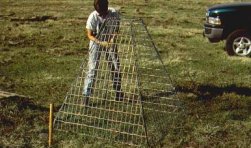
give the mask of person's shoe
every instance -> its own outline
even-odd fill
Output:
[[[116,101],[123,101],[124,99],[124,93],[122,92],[116,92],[116,97],[115,95],[116,99],[115,97]]]

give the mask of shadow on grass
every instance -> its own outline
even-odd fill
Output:
[[[1,106],[5,106],[16,105],[19,111],[27,109],[36,110],[43,112],[45,112],[49,110],[48,108],[40,106],[41,105],[37,105],[32,101],[30,99],[17,96],[13,96],[11,97],[7,97],[0,100]]]
[[[187,93],[193,93],[197,95],[199,97],[197,98],[208,100],[206,99],[211,99],[221,95],[225,93],[234,93],[238,95],[249,96],[251,96],[251,88],[247,87],[239,87],[234,84],[224,87],[220,87],[212,85],[195,85],[191,87],[192,86],[178,86],[176,87],[177,91]]]
[[[32,99],[24,97],[16,96],[11,96],[9,97],[1,98],[0,103],[0,126],[1,124],[0,130],[3,134],[2,133],[3,138],[7,138],[9,141],[12,138],[8,138],[11,135],[19,137],[19,136],[25,134],[23,133],[25,130],[27,137],[33,137],[30,133],[34,132],[34,127],[38,125],[46,125],[48,119],[47,118],[48,111],[49,109],[40,105],[39,105],[32,101]],[[25,142],[21,144],[29,144],[29,139],[28,141],[23,141]],[[21,136],[18,140],[25,138]],[[41,130],[43,129],[40,126]]]

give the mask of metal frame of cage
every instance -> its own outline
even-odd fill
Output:
[[[173,85],[158,51],[142,19],[111,18],[106,20],[97,36],[98,40],[107,41],[113,36],[116,36],[113,41],[107,47],[97,46],[95,52],[98,55],[95,60],[96,63],[94,76],[87,78],[90,68],[89,61],[84,61],[80,68],[80,72],[75,81],[71,86],[60,109],[57,113],[54,122],[54,129],[62,131],[70,131],[96,138],[111,140],[117,142],[134,146],[155,146],[168,130],[170,122],[173,122],[174,118],[181,107],[180,102],[176,95]],[[91,79],[92,83],[91,88],[91,93],[88,97],[88,103],[83,103],[84,98],[83,89],[85,87],[86,79]],[[122,98],[116,99],[118,91],[123,92]],[[117,66],[120,68],[112,68]],[[120,89],[116,89],[119,85]],[[113,57],[117,58],[115,61]],[[113,78],[117,76],[120,78]]]

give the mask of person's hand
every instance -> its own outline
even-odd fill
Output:
[[[110,43],[106,41],[100,41],[99,44],[100,45],[104,47],[109,48],[110,47]]]
[[[96,39],[95,42],[101,46],[104,47],[109,48],[111,44],[109,42],[105,41],[100,41]]]

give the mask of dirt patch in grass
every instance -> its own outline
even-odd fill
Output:
[[[25,22],[37,22],[49,20],[57,20],[57,17],[48,15],[43,15],[45,16],[35,16],[24,18],[26,17],[14,17],[10,19],[10,21],[14,21]]]

